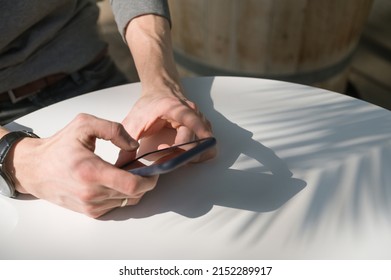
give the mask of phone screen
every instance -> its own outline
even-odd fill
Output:
[[[144,176],[149,176],[159,174],[167,173],[189,162],[207,150],[213,147],[216,143],[216,139],[212,137],[208,138],[200,139],[158,150],[153,151],[142,155],[121,167],[134,174]]]

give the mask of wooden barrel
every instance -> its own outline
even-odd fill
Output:
[[[347,83],[347,78],[350,62],[360,37],[361,32],[369,14],[373,0],[184,0],[169,0],[173,26],[173,42],[176,61],[188,73],[199,75],[219,75],[261,77],[294,82],[322,87],[339,92],[343,92]]]

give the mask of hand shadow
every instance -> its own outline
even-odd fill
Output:
[[[194,218],[201,216],[207,213],[216,205],[257,212],[275,211],[306,186],[305,182],[299,179],[292,178],[292,174],[284,162],[270,149],[252,139],[253,134],[249,131],[232,122],[214,108],[211,93],[214,78],[203,78],[203,83],[195,87],[191,85],[191,80],[183,81],[189,98],[195,102],[206,117],[212,122],[215,136],[217,140],[219,153],[216,159],[204,163],[185,166],[169,174],[161,175],[157,187],[151,192],[146,194],[138,205],[114,210],[100,219],[106,220],[125,220],[131,218],[143,218],[170,211],[189,217]],[[260,168],[248,170],[237,170],[231,167],[238,159],[241,154],[260,162]]]

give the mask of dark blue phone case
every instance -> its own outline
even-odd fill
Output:
[[[187,163],[197,156],[204,152],[210,148],[216,145],[216,140],[214,137],[210,137],[189,142],[174,146],[164,149],[157,151],[151,152],[141,156],[134,160],[137,160],[141,158],[154,153],[168,150],[177,148],[186,145],[194,143],[198,143],[196,146],[184,152],[179,155],[164,162],[136,168],[127,170],[133,174],[143,176],[150,176],[154,175],[167,173]]]

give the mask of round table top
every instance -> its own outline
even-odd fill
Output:
[[[219,151],[218,157],[208,162],[181,168],[169,174],[162,175],[155,190],[147,194],[138,205],[114,210],[98,219],[93,219],[24,194],[18,199],[0,198],[0,259],[387,259],[391,256],[391,224],[389,216],[391,207],[391,112],[359,100],[317,88],[270,80],[234,77],[204,77],[183,79],[188,98],[195,101],[213,125]],[[120,122],[140,95],[140,84],[136,83],[91,93],[53,105],[28,115],[7,126],[11,129],[29,128],[42,137],[50,136],[63,127],[81,112]],[[109,162],[115,161],[118,150],[109,143],[99,140],[96,153]]]

